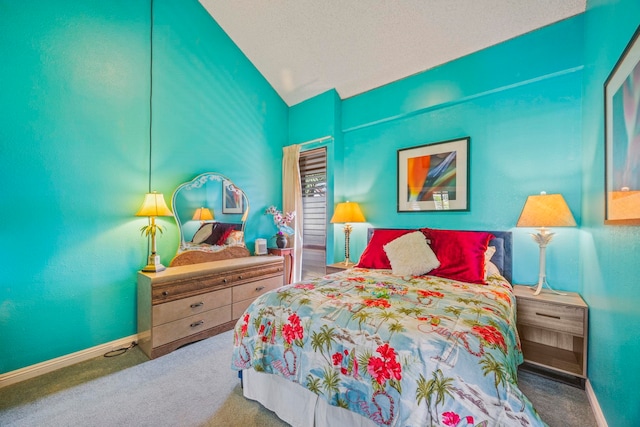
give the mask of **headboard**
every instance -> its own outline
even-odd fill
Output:
[[[511,284],[512,280],[512,232],[508,231],[501,231],[481,230],[486,231],[496,236],[489,242],[489,246],[494,246],[496,251],[491,260],[499,269],[503,277],[507,279]],[[379,230],[392,229],[390,228],[368,228],[367,233],[367,241],[368,243],[371,239],[375,230]],[[468,230],[471,231],[479,231],[477,230]],[[416,229],[411,229],[418,231],[417,227]]]

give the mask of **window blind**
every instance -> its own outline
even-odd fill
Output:
[[[326,147],[317,149],[301,152],[299,160],[303,209],[303,245],[302,268],[302,279],[324,275],[326,262],[326,227],[327,221],[326,214],[327,210],[326,199],[327,177],[327,164]]]

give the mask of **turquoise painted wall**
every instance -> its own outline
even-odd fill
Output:
[[[0,0],[0,57],[4,58],[0,73],[0,113],[3,118],[0,128],[0,180],[2,184],[0,236],[0,374],[136,333],[136,271],[146,263],[147,243],[138,230],[147,220],[134,216],[149,186],[149,1],[12,1]],[[152,186],[169,200],[174,187],[204,171],[216,171],[229,176],[248,193],[253,210],[248,224],[248,239],[271,231],[269,219],[259,212],[263,206],[281,201],[280,177],[281,149],[287,138],[287,106],[196,0],[155,0],[155,10]],[[160,219],[168,231],[159,238],[159,251],[166,264],[175,253],[177,233],[173,219]]]
[[[563,192],[581,228],[560,230],[548,251],[548,275],[557,288],[580,291],[590,305],[589,377],[609,425],[635,425],[640,418],[637,387],[640,369],[633,356],[640,351],[638,340],[619,334],[617,330],[640,331],[640,306],[635,279],[639,276],[637,227],[603,227],[603,150],[602,85],[639,22],[640,6],[635,0],[589,0],[587,13],[344,101],[333,90],[289,109],[196,1],[155,0],[152,187],[168,196],[179,183],[207,170],[226,174],[248,193],[253,211],[248,223],[248,240],[273,232],[270,218],[262,214],[264,207],[281,202],[281,146],[332,134],[342,154],[333,152],[334,196],[360,202],[370,223],[356,225],[352,241],[352,258],[361,254],[366,226],[417,226],[512,229],[527,195],[543,190]],[[0,374],[135,333],[135,273],[146,260],[146,241],[137,233],[144,220],[133,217],[148,186],[149,1],[78,2],[58,0],[43,3],[31,0],[19,3],[0,0],[0,55],[6,60],[0,70],[0,111],[4,118],[0,133],[3,223],[0,227],[0,257],[4,274],[0,276]],[[471,211],[467,213],[400,214],[395,211],[396,149],[463,136],[471,136]],[[523,230],[515,229],[515,282],[535,282],[538,249]],[[178,235],[172,220],[162,219],[168,230],[159,240],[159,251],[165,261],[173,257]],[[342,254],[341,233],[335,233],[335,254]]]
[[[302,151],[325,147],[327,151],[327,218],[329,221],[333,214],[333,208],[337,202],[342,201],[340,192],[344,190],[343,149],[343,141],[341,125],[342,109],[342,102],[334,89],[292,106],[289,110],[289,144],[303,143],[319,139],[324,139],[315,143],[309,143],[302,146]],[[326,257],[328,263],[333,263],[334,255],[334,248],[333,243],[338,237],[342,230],[336,230],[336,226],[331,225],[327,226],[327,240]],[[325,136],[332,139],[324,140]],[[339,253],[345,253],[342,249]]]
[[[366,226],[422,227],[469,229],[514,229],[514,281],[521,283],[537,282],[539,248],[527,234],[533,230],[513,228],[527,196],[542,191],[563,193],[579,224],[581,215],[581,116],[583,16],[578,16],[361,95],[343,101],[343,111],[345,180],[349,199],[360,202],[369,224],[355,224],[351,244],[352,254],[359,255],[364,250]],[[397,213],[396,166],[398,149],[470,136],[470,212]],[[559,289],[579,290],[579,230],[568,228],[560,230],[547,251],[547,272],[550,281]],[[336,251],[344,243],[336,242]]]
[[[155,0],[153,103],[154,142],[152,158],[153,186],[169,196],[180,182],[189,181],[200,173],[215,171],[228,177],[246,193],[249,199],[251,212],[246,225],[246,239],[248,247],[253,250],[255,238],[273,235],[275,231],[271,217],[263,213],[269,205],[282,205],[282,147],[287,144],[288,126],[288,107],[257,70],[197,1]],[[177,228],[172,226],[173,233],[162,237],[159,248],[165,260],[172,257],[178,244]]]
[[[637,356],[640,352],[640,296],[638,282],[640,275],[640,227],[604,226],[604,110],[603,85],[640,22],[640,3],[636,0],[588,0],[585,18],[585,49],[583,143],[583,187],[581,249],[583,295],[590,307],[590,339],[588,367],[590,381],[609,426],[640,426],[640,362]]]

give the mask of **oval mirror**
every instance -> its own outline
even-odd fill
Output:
[[[207,246],[223,246],[225,240],[210,231],[214,228],[218,233],[228,229],[244,231],[245,222],[249,212],[249,201],[245,193],[228,178],[220,174],[211,172],[199,175],[191,181],[181,184],[174,192],[172,198],[172,205],[180,235],[180,243],[178,252],[195,249],[201,250]]]

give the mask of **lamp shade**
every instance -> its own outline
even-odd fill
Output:
[[[543,192],[539,195],[529,195],[516,225],[518,227],[562,227],[577,226],[576,222],[566,202],[561,194],[547,194]]]
[[[364,216],[358,204],[359,203],[351,202],[347,201],[347,202],[338,203],[335,209],[334,214],[330,222],[333,223],[341,223],[362,222],[366,221]]]
[[[197,209],[196,210],[192,219],[195,220],[203,221],[212,220],[214,219],[213,215],[210,209],[202,207]]]
[[[173,214],[167,206],[162,193],[152,192],[145,195],[144,201],[136,216],[145,216],[149,217],[164,216],[172,216]]]

